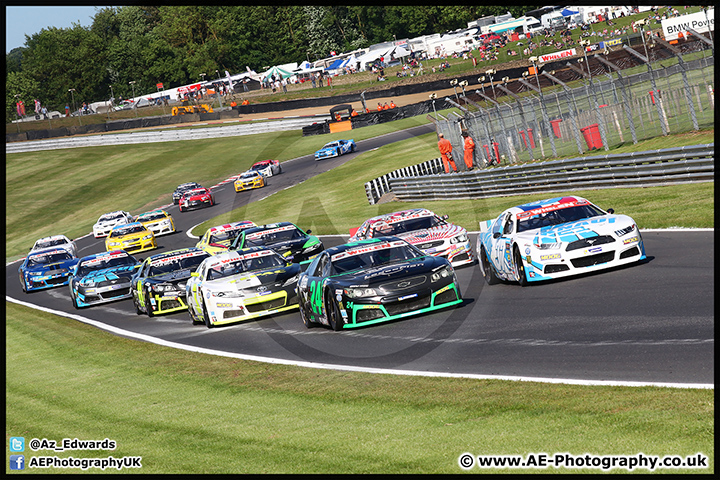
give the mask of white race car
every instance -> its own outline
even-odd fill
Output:
[[[73,257],[77,257],[77,248],[75,242],[64,235],[56,235],[52,236],[46,237],[37,240],[29,252],[33,252],[51,247],[62,248],[68,251]]]
[[[640,261],[646,258],[642,237],[634,220],[627,215],[615,215],[613,210],[604,211],[584,198],[573,196],[553,198],[521,205],[505,210],[495,220],[481,221],[477,244],[477,252],[483,274],[488,284],[494,284],[500,280],[515,281],[524,286],[531,282],[559,278],[618,266]]]
[[[107,237],[114,226],[131,223],[133,219],[132,215],[128,212],[124,211],[116,211],[101,215],[96,223],[93,227],[93,234],[95,238]]]
[[[299,264],[287,262],[281,255],[266,247],[250,247],[250,248],[220,253],[204,260],[190,278],[185,286],[189,312],[194,324],[205,323],[208,328],[218,325],[226,324],[278,313],[297,308],[298,300],[296,289],[298,279],[302,269]]]
[[[447,215],[439,216],[424,208],[418,208],[391,213],[374,217],[367,220],[357,229],[350,231],[351,237],[350,242],[382,236],[396,236],[419,248],[427,255],[440,256],[448,259],[453,267],[474,263],[476,259],[466,229],[448,222]]]

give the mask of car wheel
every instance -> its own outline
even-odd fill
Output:
[[[183,206],[179,206],[179,212],[181,213],[185,212],[184,211],[182,207]]]
[[[145,303],[146,313],[148,317],[153,317],[154,313],[150,302],[151,294],[149,290],[145,290]]]
[[[330,325],[334,331],[340,331],[343,327],[343,323],[339,307],[336,301],[328,295],[326,299],[325,305],[327,310],[328,318]]]
[[[23,292],[27,294],[28,293],[26,284],[22,275],[21,276],[20,274],[19,279],[21,286]]]
[[[137,297],[137,292],[133,291],[132,297],[134,306],[135,306],[136,314],[139,315],[145,313],[141,310],[139,300]]]
[[[186,298],[188,307],[188,312],[191,318],[192,322],[193,325],[197,325],[202,323],[204,322],[200,321],[198,316],[194,308],[194,303],[193,298],[191,294],[186,294]]]
[[[300,302],[299,307],[300,315],[304,325],[308,328],[312,328],[316,325],[310,319],[309,313],[307,312],[306,303],[304,303]]]
[[[480,256],[480,264],[482,271],[484,277],[488,285],[492,285],[497,284],[499,280],[494,271],[486,251],[482,246]]]
[[[70,295],[72,304],[75,309],[79,309],[80,308],[77,302],[77,301],[76,297],[72,288],[70,288]]]
[[[341,154],[341,150],[339,149],[336,150],[337,156],[340,156]]]
[[[514,256],[516,267],[518,273],[518,277],[519,284],[523,287],[527,286],[528,284],[526,273],[523,261],[517,246],[514,249]]]
[[[351,147],[350,152],[353,153],[355,152],[356,146],[354,143],[352,146],[351,144]]]
[[[205,325],[209,328],[213,328],[215,326],[211,323],[205,303],[204,298],[202,302],[202,307]]]

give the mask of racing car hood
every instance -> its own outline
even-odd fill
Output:
[[[333,276],[333,281],[337,282],[349,287],[369,287],[403,279],[431,273],[442,268],[448,264],[446,260],[439,257],[429,256],[422,256],[410,262],[383,265],[375,268],[362,270]]]
[[[275,284],[282,284],[293,277],[297,276],[301,272],[301,268],[297,263],[287,267],[278,267],[265,270],[249,272],[242,274],[234,275],[234,276],[206,282],[205,287],[216,290],[222,290],[226,289],[230,286],[240,290],[254,290],[260,287]],[[264,292],[264,289],[259,290]]]
[[[195,270],[189,268],[178,270],[153,276],[146,279],[146,281],[157,283],[176,283],[191,278],[191,273]]]
[[[303,248],[303,247],[310,238],[311,237],[303,238],[290,240],[276,243],[267,246],[281,255],[286,256],[291,254]]]
[[[89,285],[109,279],[119,278],[125,276],[130,277],[134,274],[136,269],[139,268],[140,264],[133,265],[125,265],[117,267],[110,267],[105,269],[93,271],[82,277],[76,277],[75,281],[79,284],[85,285]],[[131,281],[129,277],[127,281]]]
[[[437,240],[442,240],[452,238],[461,234],[465,234],[467,233],[465,228],[452,224],[445,224],[428,229],[404,233],[394,235],[414,245]]]
[[[619,230],[629,227],[635,223],[632,218],[625,215],[619,215],[610,214],[601,216],[583,219],[573,222],[531,230],[519,233],[515,236],[519,243],[525,243],[530,244],[571,242],[583,238],[588,238],[603,235],[610,235]]]
[[[53,263],[27,267],[24,270],[27,272],[42,272],[55,271],[59,273],[64,270],[71,270],[80,259],[75,258]]]
[[[126,224],[125,219],[121,218],[119,219],[115,219],[98,221],[95,225],[99,227],[108,227],[118,225],[124,223]]]

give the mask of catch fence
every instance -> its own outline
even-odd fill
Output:
[[[604,54],[597,54],[585,61],[571,60],[561,75],[537,67],[533,74],[526,74],[510,87],[507,77],[499,81],[489,76],[476,90],[444,99],[460,112],[453,111],[446,117],[436,115],[436,130],[451,142],[456,158],[461,158],[464,150],[462,132],[467,132],[475,143],[475,164],[483,169],[490,159],[508,165],[551,157],[582,155],[591,150],[607,150],[611,147],[668,134],[714,127],[714,51],[706,43],[697,41],[681,47],[655,48],[648,51],[649,63],[638,62],[642,48],[623,47],[629,55],[611,62]],[[461,160],[457,166],[462,172],[467,169]]]

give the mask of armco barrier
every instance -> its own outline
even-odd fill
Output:
[[[431,176],[445,171],[440,158],[436,158],[429,161],[396,170],[375,179],[365,184],[365,189],[368,200],[371,205],[376,204],[383,195],[391,190],[389,181],[394,178],[402,178],[422,176]]]
[[[401,201],[472,199],[584,189],[643,187],[685,183],[714,181],[714,143],[623,154],[611,154],[594,157],[584,157],[449,174],[439,174],[442,168],[430,173],[401,169],[364,184],[369,201],[372,205],[385,193],[391,192]]]

